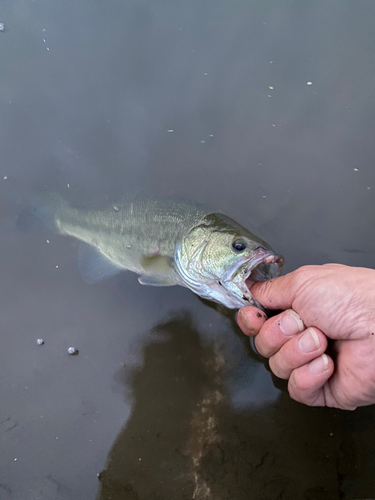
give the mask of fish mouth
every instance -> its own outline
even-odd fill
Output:
[[[246,275],[245,280],[249,280],[254,282],[259,281],[265,281],[269,279],[277,277],[280,273],[284,262],[284,258],[280,255],[272,253],[267,253],[266,255],[251,259],[247,266]]]
[[[264,311],[263,306],[253,297],[250,291],[251,286],[256,282],[260,282],[275,278],[279,276],[284,263],[284,258],[280,255],[274,253],[264,249],[260,249],[256,253],[247,263],[239,268],[235,274],[240,280],[238,286],[243,294],[242,298],[244,302],[244,305],[253,305]]]

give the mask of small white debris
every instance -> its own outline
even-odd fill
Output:
[[[265,197],[267,196],[262,196],[263,199],[267,198]]]
[[[68,182],[67,184],[67,188],[69,189],[70,188],[70,184]]]
[[[306,82],[307,87],[308,86],[311,86],[313,84],[311,83],[313,82],[310,81]]]
[[[41,30],[44,32],[46,32],[46,29],[44,28]]]
[[[273,97],[271,95],[267,95],[268,99],[269,98]]]
[[[208,73],[204,73],[204,76],[208,76]]]
[[[274,127],[276,127],[276,125],[274,124],[271,125]]]
[[[168,133],[172,133],[175,131],[172,129],[167,130]]]
[[[204,140],[201,140],[200,143],[203,144],[207,141]]]
[[[212,134],[210,134],[209,137],[214,137],[214,135]]]
[[[44,340],[40,338],[38,338],[37,341],[36,341],[38,345],[44,345]]]
[[[328,434],[332,437],[334,434],[335,433],[331,432]]]
[[[43,37],[42,41],[43,39],[43,43],[46,43],[46,41]]]
[[[8,176],[4,176],[3,179],[3,180],[7,180],[8,178]]]
[[[59,266],[57,265],[55,266],[56,270]]]
[[[47,239],[46,241],[48,245],[50,242],[51,241]]]
[[[17,461],[17,458],[14,458],[14,461]]]
[[[47,47],[47,51],[51,50],[49,49],[51,48]]]
[[[269,61],[269,64],[273,64],[273,61]]]
[[[68,350],[68,354],[72,356],[77,355],[78,355],[79,351],[74,347],[69,347]]]
[[[117,212],[119,211],[119,207],[117,206],[113,206],[113,210]]]
[[[0,32],[3,32],[5,29],[5,27],[4,23],[0,23]]]
[[[139,462],[140,461],[143,459],[139,458]]]
[[[367,187],[367,190],[370,190],[371,188],[372,187]]]

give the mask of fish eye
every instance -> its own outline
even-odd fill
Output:
[[[237,252],[241,252],[245,250],[246,248],[246,244],[244,241],[240,240],[235,240],[232,244],[232,248]]]

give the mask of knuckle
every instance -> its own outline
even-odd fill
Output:
[[[269,340],[267,344],[269,352],[269,357],[277,353],[281,347],[279,343],[275,340]]]
[[[290,397],[294,400],[300,403],[306,404],[307,403],[306,396],[306,391],[301,389],[290,379],[289,378],[288,387],[288,392]]]
[[[317,269],[318,266],[310,265],[306,265],[301,267],[294,271],[295,279],[297,283],[298,284],[302,284],[301,283],[306,281],[307,280],[316,273]]]
[[[305,396],[305,391],[301,390],[295,385],[291,379],[289,379],[288,387],[288,391],[291,398],[296,401],[300,403],[305,403],[305,399],[304,394]]]
[[[255,344],[258,352],[264,357],[269,358],[273,355],[278,351],[280,347],[275,339],[274,339],[264,331],[261,331],[255,338]]]
[[[255,336],[254,341],[257,352],[262,356],[266,358],[269,358],[271,355],[272,354],[266,343],[264,343],[262,337],[261,338],[259,333],[258,335]]]
[[[269,358],[269,365],[272,372],[278,377],[285,380],[289,378],[290,374],[290,370],[289,370],[284,367],[280,365],[280,361],[278,356],[276,355],[275,355]]]
[[[288,388],[290,394],[293,399],[300,401],[303,399],[303,395],[311,389],[310,385],[308,381],[305,377],[299,376],[298,372],[293,371],[290,378]]]

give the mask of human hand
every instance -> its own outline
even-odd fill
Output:
[[[294,399],[310,406],[326,406],[352,410],[359,406],[375,404],[375,270],[351,267],[337,264],[328,264],[320,266],[304,266],[289,274],[266,282],[257,282],[251,288],[252,295],[266,308],[285,311],[269,319],[255,307],[245,307],[239,311],[237,319],[239,326],[246,335],[255,336],[255,345],[259,354],[268,358],[271,370],[278,377],[289,380],[288,385],[289,394]],[[328,339],[332,339],[330,346],[332,357],[325,353],[328,343]]]

